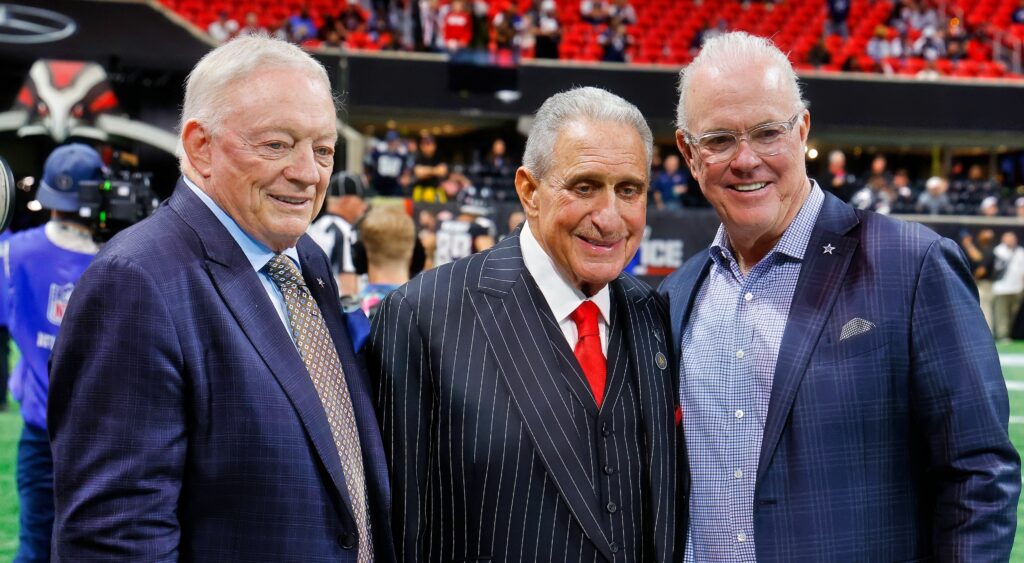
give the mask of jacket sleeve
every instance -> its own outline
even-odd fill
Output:
[[[48,409],[48,425],[54,460],[55,515],[52,553],[57,561],[176,561],[180,536],[177,511],[186,453],[185,409],[183,403],[183,360],[170,313],[162,295],[147,271],[122,258],[105,256],[94,262],[76,286],[54,350]]]
[[[1007,428],[1009,414],[1007,392],[996,350],[978,305],[977,296],[968,265],[958,247],[950,239],[941,239],[931,244],[924,257],[914,296],[912,319],[912,412],[928,451],[929,482],[921,485],[934,488],[934,553],[940,561],[1006,561],[1009,557],[1016,526],[1016,509],[1021,483],[1019,456],[1009,440]]]
[[[376,399],[385,452],[390,474],[393,504],[392,518],[397,560],[411,563],[424,560],[422,549],[423,534],[427,531],[429,467],[434,423],[438,414],[427,355],[428,346],[419,329],[415,309],[399,289],[393,292],[384,300],[374,319],[367,351],[368,368],[379,380]]]

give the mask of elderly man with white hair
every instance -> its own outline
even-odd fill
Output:
[[[48,422],[54,457],[56,515],[53,554],[61,561],[281,561],[386,562],[394,559],[388,520],[389,495],[382,449],[366,377],[352,349],[327,257],[304,232],[323,202],[334,159],[336,108],[325,69],[297,47],[262,36],[237,39],[208,53],[189,74],[182,114],[179,157],[182,177],[169,201],[148,219],[121,233],[105,246],[75,288],[55,347]]]
[[[1019,456],[1007,437],[1008,400],[998,358],[979,306],[971,274],[959,246],[922,226],[851,208],[807,177],[803,152],[813,120],[790,62],[769,40],[737,31],[708,41],[694,61],[681,72],[676,143],[722,223],[710,247],[699,252],[663,282],[662,292],[670,301],[673,346],[682,352],[677,366],[690,474],[689,523],[685,561],[1006,561],[1013,543],[1020,482]]]
[[[381,378],[378,402],[395,499],[394,526],[401,561],[579,562],[670,563],[677,561],[683,535],[675,512],[683,493],[678,487],[681,454],[674,377],[670,367],[665,306],[651,289],[622,272],[643,238],[652,148],[651,130],[637,108],[614,94],[595,88],[579,88],[553,95],[538,110],[515,181],[527,223],[492,248],[425,272],[388,296],[375,316],[368,352],[370,370]]]

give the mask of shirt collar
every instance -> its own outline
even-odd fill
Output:
[[[182,176],[185,183],[213,213],[239,246],[255,270],[259,273],[264,267],[275,255],[273,251],[244,231],[231,216],[226,213],[214,200],[186,176]],[[296,247],[291,247],[282,252],[292,260],[301,271],[301,266]]]
[[[810,179],[811,186],[809,194],[806,198],[800,210],[766,258],[774,253],[786,255],[798,261],[803,259],[808,244],[824,200],[824,195],[815,180]],[[720,224],[710,248],[712,258],[717,261],[727,261],[733,259],[727,233],[724,224]]]
[[[565,280],[557,269],[552,259],[543,249],[533,235],[528,222],[523,225],[520,235],[520,244],[525,267],[537,284],[556,320],[561,324],[587,298],[580,290]],[[610,290],[606,284],[602,289],[589,299],[596,304],[606,325],[610,325]]]

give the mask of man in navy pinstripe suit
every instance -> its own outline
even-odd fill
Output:
[[[582,88],[552,96],[538,111],[515,183],[528,223],[494,248],[424,273],[386,298],[375,319],[368,351],[371,372],[380,376],[378,407],[395,500],[393,518],[398,554],[401,561],[588,562],[674,562],[682,539],[676,515],[680,458],[675,379],[668,360],[667,313],[656,293],[621,271],[636,251],[643,234],[652,145],[651,133],[639,110],[617,96],[595,88]]]
[[[676,143],[723,223],[712,244],[663,282],[662,293],[670,299],[673,345],[681,349],[679,373],[691,483],[686,561],[1007,561],[1013,541],[1020,482],[1019,457],[1007,437],[1008,403],[998,358],[982,315],[968,266],[956,244],[922,227],[851,208],[807,178],[803,157],[811,119],[788,58],[766,39],[734,32],[708,41],[699,55],[681,74]]]
[[[352,349],[329,260],[305,232],[323,201],[334,158],[336,112],[327,74],[320,64],[293,45],[263,37],[245,37],[210,51],[189,75],[182,115],[180,162],[183,176],[170,200],[151,217],[118,235],[100,252],[75,289],[55,347],[48,418],[54,458],[56,516],[53,547],[54,559],[71,562],[242,561],[393,562],[386,469],[368,382]]]

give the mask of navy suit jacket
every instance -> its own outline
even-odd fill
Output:
[[[217,218],[181,181],[171,199],[151,217],[114,238],[103,248],[75,288],[54,349],[48,419],[54,457],[56,515],[52,553],[61,561],[355,561],[357,533],[337,451],[321,401],[300,356],[250,262]],[[297,245],[304,276],[331,333],[348,381],[361,440],[378,562],[394,560],[388,515],[390,502],[385,462],[366,375],[352,350],[327,258],[313,241],[304,235]]]
[[[758,561],[891,561],[933,557],[938,560],[1006,561],[1012,546],[1021,481],[1019,457],[1007,437],[1008,407],[1006,388],[993,342],[980,310],[970,271],[957,245],[921,226],[853,209],[827,193],[807,249],[780,348],[759,459],[753,511]],[[674,340],[677,351],[694,301],[712,263],[705,249],[662,283],[661,292],[669,298]],[[857,317],[874,324],[873,329],[843,339],[843,327]]]

